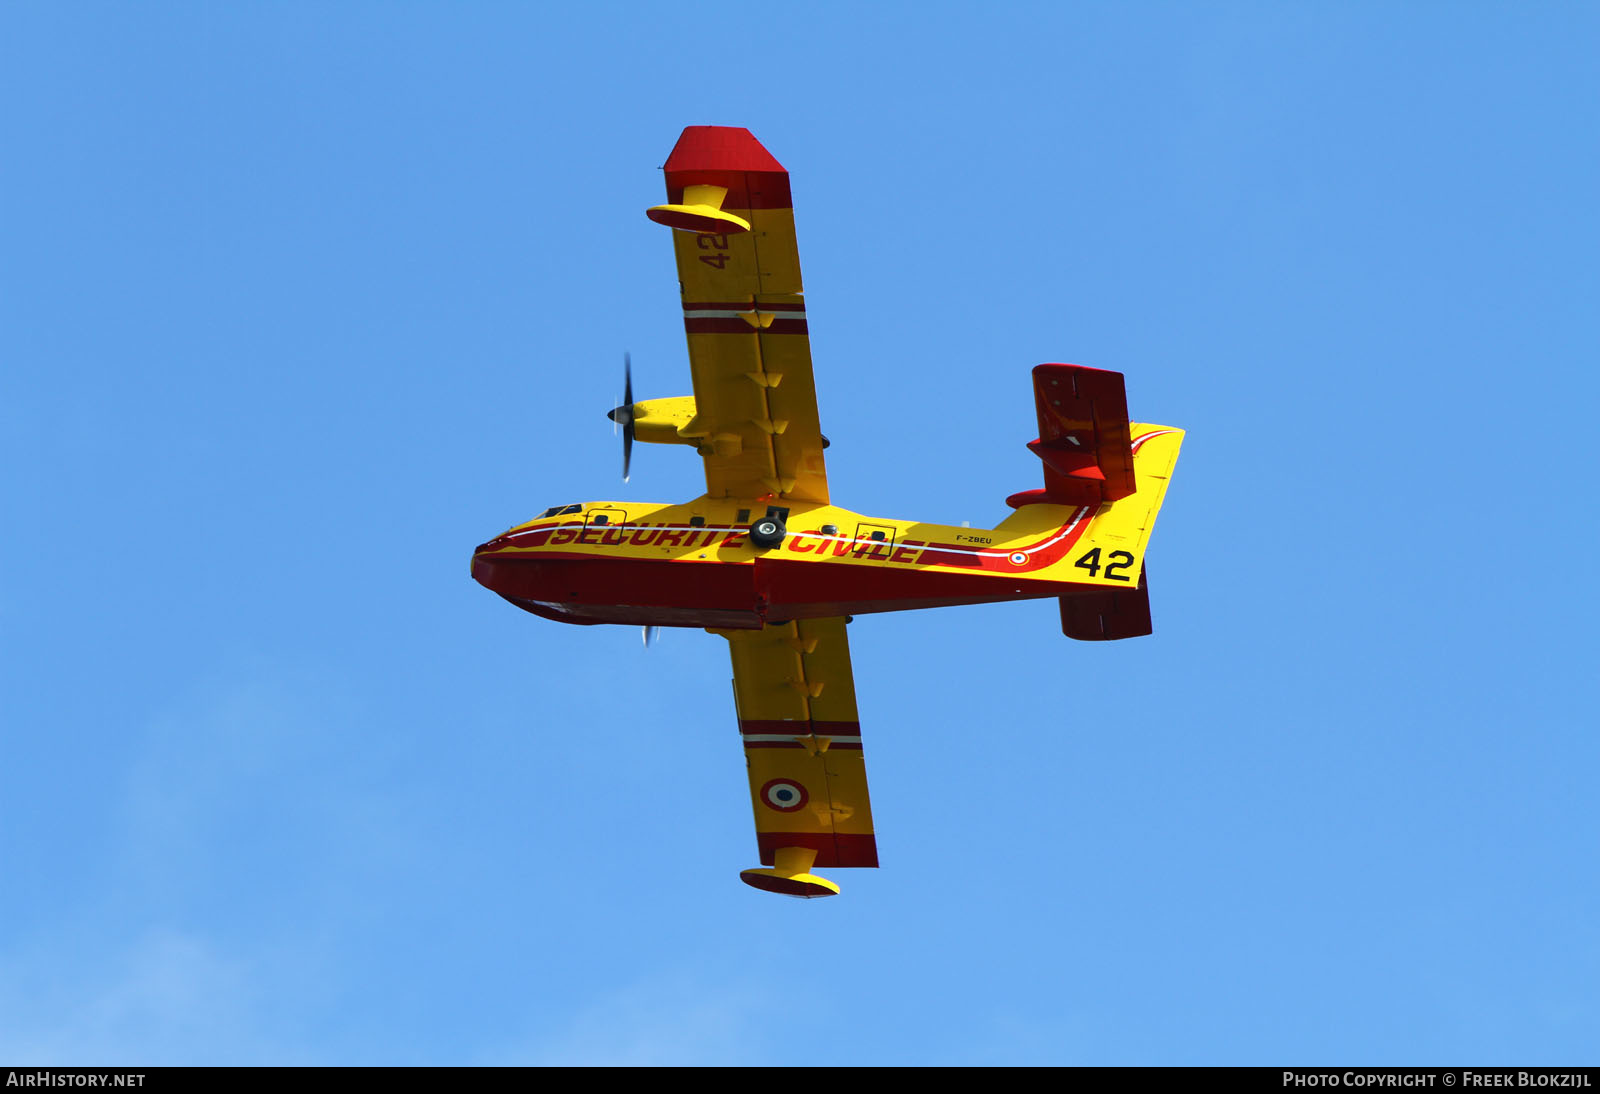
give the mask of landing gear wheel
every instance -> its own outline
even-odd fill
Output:
[[[786,525],[779,519],[768,517],[757,521],[749,528],[749,538],[756,547],[763,549],[767,549],[781,545],[786,535]]]

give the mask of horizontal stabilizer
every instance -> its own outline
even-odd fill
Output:
[[[1059,598],[1063,633],[1070,638],[1087,641],[1107,641],[1150,635],[1153,630],[1149,597],[1145,581],[1143,575],[1136,588],[1091,587]]]
[[[1026,491],[1007,498],[1014,507],[1037,503],[1095,507],[1135,493],[1133,457],[1123,375],[1115,372],[1065,364],[1042,364],[1032,370],[1040,437],[1027,445],[1044,463],[1045,488],[1041,491]]]

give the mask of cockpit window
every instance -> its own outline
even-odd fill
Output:
[[[537,519],[542,519],[558,515],[562,515],[579,513],[583,510],[581,504],[555,505],[540,513]]]

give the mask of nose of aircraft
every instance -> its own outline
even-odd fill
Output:
[[[471,576],[478,584],[529,612],[565,622],[586,622],[570,618],[554,608],[553,603],[571,599],[574,595],[566,578],[564,563],[517,550],[518,542],[510,532],[478,545],[474,552],[471,564]]]
[[[497,568],[494,555],[507,539],[503,534],[481,544],[474,549],[471,565],[471,574],[474,580],[492,591],[496,591],[495,580]]]
[[[516,549],[519,542],[510,531],[475,547],[471,564],[471,577],[481,585],[502,596],[526,599],[543,599],[553,573],[551,560],[534,557]]]

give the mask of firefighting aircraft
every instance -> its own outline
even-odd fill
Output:
[[[1014,512],[992,530],[863,515],[830,503],[787,172],[746,129],[698,126],[686,128],[664,166],[667,200],[646,215],[673,231],[694,395],[634,402],[629,374],[622,403],[609,416],[622,427],[626,480],[633,441],[688,446],[703,459],[707,493],[682,504],[603,501],[556,506],[476,548],[473,578],[520,608],[560,623],[626,625],[660,627],[703,627],[730,643],[736,713],[745,751],[761,864],[740,874],[755,888],[800,897],[831,896],[839,886],[811,872],[814,867],[877,867],[878,861],[847,636],[851,618],[869,613],[1036,598],[1058,598],[1064,634],[1083,640],[1122,639],[1152,631],[1142,560],[1180,448],[1182,430],[1128,422],[1122,375],[1073,365],[1041,364],[1032,373],[1039,437],[1027,445],[1042,461],[1044,486],[1009,496]]]

